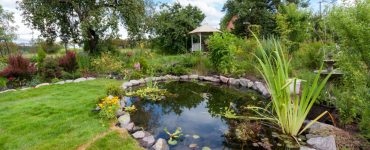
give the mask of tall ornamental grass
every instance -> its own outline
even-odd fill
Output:
[[[320,73],[317,74],[314,79],[309,81],[305,81],[305,83],[301,93],[298,94],[296,90],[297,80],[296,78],[290,79],[288,72],[290,64],[286,57],[284,54],[285,51],[277,40],[272,39],[272,45],[264,46],[257,38],[258,46],[259,56],[256,56],[260,66],[259,72],[261,73],[267,85],[267,87],[271,95],[272,103],[275,118],[273,119],[278,124],[281,129],[283,133],[294,137],[302,133],[310,126],[328,112],[326,111],[320,115],[308,124],[303,128],[303,124],[310,110],[317,99],[321,91],[324,87],[331,74],[327,75],[325,79],[320,82]],[[294,90],[291,95],[290,86],[292,83],[294,86]],[[322,65],[319,71],[321,72]]]

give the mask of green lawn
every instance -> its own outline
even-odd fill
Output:
[[[109,127],[110,121],[100,119],[97,114],[91,111],[96,105],[97,97],[105,96],[105,87],[111,84],[120,85],[122,82],[104,79],[100,79],[92,81],[87,81],[79,83],[72,83],[61,85],[54,85],[42,87],[25,91],[10,92],[0,94],[0,149],[35,149],[39,150],[46,149],[76,149],[80,146],[88,142],[98,135],[108,131]],[[120,147],[130,149],[137,149],[137,143],[127,135],[123,136],[117,136],[109,132],[108,136],[101,139],[97,140],[98,144],[92,143],[93,148],[99,149],[99,146],[103,146],[102,149],[108,149],[116,146],[121,142]],[[108,141],[111,137],[113,142],[109,142],[104,144],[104,140]]]

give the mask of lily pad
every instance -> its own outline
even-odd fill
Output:
[[[170,139],[169,141],[168,139],[168,144],[172,145],[176,145],[177,144],[177,140]]]
[[[201,137],[199,135],[195,135],[194,133],[193,138],[195,139],[199,139]]]
[[[212,149],[206,146],[201,148],[203,149],[201,150],[210,150]]]

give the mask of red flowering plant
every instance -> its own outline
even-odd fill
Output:
[[[59,66],[63,68],[64,71],[71,73],[75,72],[78,68],[78,65],[76,57],[76,53],[73,51],[67,51],[66,55],[60,58],[59,61]]]
[[[13,85],[14,86],[21,86],[25,85],[26,82],[32,78],[32,75],[36,73],[36,69],[35,64],[31,63],[30,63],[29,59],[23,58],[21,54],[17,54],[15,55],[10,55],[8,59],[8,66],[6,67],[1,71],[0,72],[0,77],[5,77],[7,78],[9,82],[8,83]]]

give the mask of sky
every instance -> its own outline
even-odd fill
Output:
[[[153,0],[154,2],[167,3],[173,3],[177,1],[182,5],[188,5],[188,4],[199,7],[203,12],[207,16],[202,23],[219,29],[219,23],[221,19],[225,14],[222,10],[223,4],[228,0]],[[18,27],[16,32],[17,36],[16,43],[27,43],[31,41],[31,39],[36,39],[40,34],[37,30],[33,30],[24,23],[20,11],[16,9],[17,5],[16,4],[16,0],[0,0],[0,5],[2,5],[3,9],[14,13],[15,21],[14,25]],[[310,8],[314,11],[318,11],[319,7],[319,0],[310,0]],[[119,32],[121,38],[127,38],[127,32],[122,25]],[[338,0],[337,4],[338,2],[340,5],[342,0]],[[355,1],[351,0],[349,1]],[[329,1],[331,0],[326,0]]]

